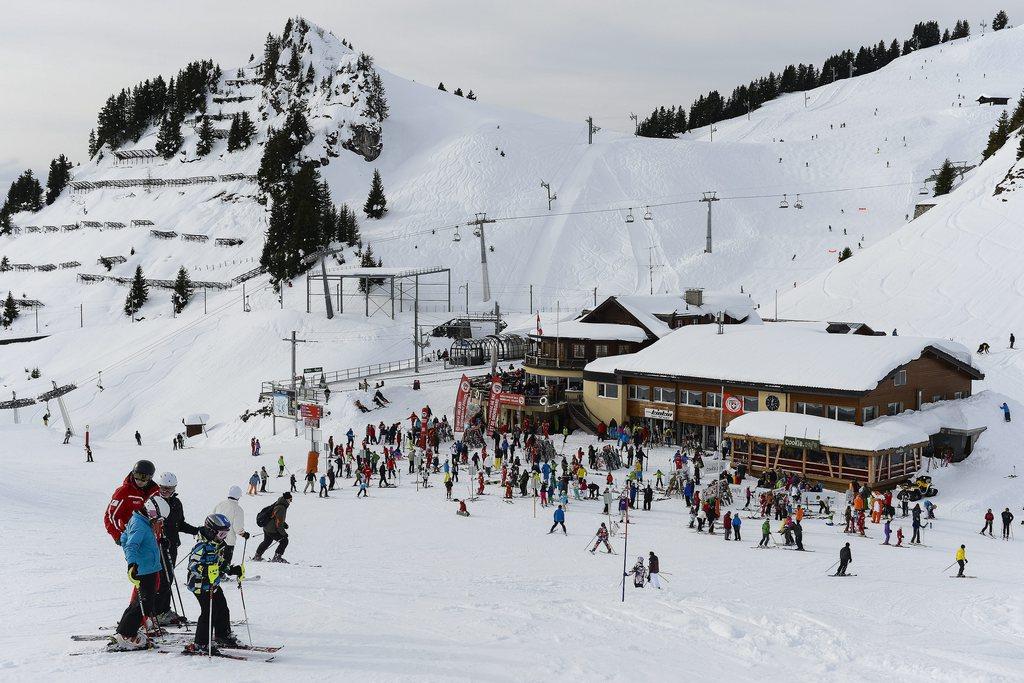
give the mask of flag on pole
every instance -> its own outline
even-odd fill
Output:
[[[739,415],[743,414],[743,402],[741,398],[733,395],[723,394],[723,408],[724,412],[733,415]]]

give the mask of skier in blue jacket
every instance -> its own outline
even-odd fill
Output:
[[[135,585],[132,600],[122,615],[109,648],[119,650],[144,649],[149,645],[146,630],[140,628],[144,621],[155,627],[155,599],[162,566],[158,537],[162,532],[163,521],[170,512],[170,507],[164,499],[156,496],[146,500],[141,509],[133,512],[119,541],[126,559],[128,579]]]
[[[227,576],[236,576],[240,582],[244,575],[242,566],[229,566],[224,560],[224,540],[231,528],[231,521],[224,515],[215,513],[208,516],[199,531],[198,540],[188,556],[188,577],[186,583],[189,590],[196,596],[201,612],[196,625],[195,640],[184,648],[184,654],[217,654],[217,648],[210,641],[211,634],[215,636],[217,645],[225,647],[237,647],[242,645],[230,631],[230,613],[220,586]]]
[[[742,522],[739,513],[734,513],[731,523],[733,531],[734,541],[741,541],[740,534],[740,530]]]
[[[560,525],[565,535],[567,535],[567,531],[565,525],[565,512],[562,505],[558,505],[557,509],[554,511],[553,518],[554,523],[549,531],[549,534],[554,532],[556,528]]]

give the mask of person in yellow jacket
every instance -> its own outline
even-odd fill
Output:
[[[961,544],[955,555],[955,559],[959,566],[959,571],[957,575],[958,579],[964,577],[965,566],[968,561],[966,557],[966,549],[964,544]]]

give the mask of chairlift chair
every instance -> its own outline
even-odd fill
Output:
[[[455,226],[455,232],[453,236],[453,242],[460,242],[462,238],[461,237],[459,230],[459,226]]]
[[[481,236],[481,232],[479,227],[475,228],[474,227],[473,234],[476,238]]]
[[[794,204],[794,208],[799,209],[805,208],[800,198],[800,195],[798,194]]]
[[[635,219],[632,213],[632,209],[630,207],[625,218],[625,222],[628,223],[632,223],[636,220]]]
[[[651,211],[649,207],[647,207],[643,219],[647,221],[653,220],[653,216]]]
[[[923,196],[927,196],[929,193],[928,189],[926,185],[922,185],[920,189],[918,194]]]
[[[780,209],[785,209],[789,208],[789,206],[788,199],[786,194],[784,194],[783,198],[780,203],[779,206]]]

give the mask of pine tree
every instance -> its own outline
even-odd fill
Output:
[[[998,31],[1007,27],[1008,23],[1008,14],[1003,10],[999,10],[992,21],[992,27],[993,31]]]
[[[453,94],[457,96],[461,97],[465,96],[461,88],[457,87],[453,93]]]
[[[838,257],[838,262],[842,262],[848,258],[852,257],[853,253],[849,247],[845,247],[840,253]]]
[[[5,201],[0,211],[8,216],[15,213],[24,211],[37,212],[43,208],[43,188],[30,169],[25,171],[11,184]]]
[[[0,315],[0,320],[4,327],[8,327],[19,317],[20,313],[11,292],[9,291],[4,303],[2,315]]]
[[[11,268],[8,257],[5,254],[0,260],[0,272],[6,272],[11,270]]]
[[[172,305],[175,313],[180,314],[190,301],[194,293],[194,287],[186,269],[182,265],[178,272],[173,286],[172,301]]]
[[[72,166],[65,156],[62,154],[51,162],[48,175],[45,204],[49,205],[53,203],[67,185],[70,180],[70,173]]]
[[[363,210],[367,217],[374,219],[381,219],[387,212],[387,203],[383,188],[382,181],[379,171],[375,169],[369,193],[366,201],[364,205]]]
[[[1017,155],[1017,160],[1020,161],[1024,156],[1024,135],[1022,135],[1020,144],[1018,148]],[[2,234],[2,231],[0,231],[0,234]]]
[[[164,116],[158,134],[157,141],[155,147],[157,152],[161,154],[165,159],[170,159],[175,156],[183,144],[183,139],[180,128],[180,121],[173,112]]]
[[[277,38],[268,33],[265,43],[263,60],[262,64],[263,80],[264,85],[275,83],[277,79],[276,70],[280,57],[280,44]]]
[[[361,238],[358,225],[357,213],[346,204],[342,204],[338,212],[339,218],[342,228],[339,232],[339,240],[345,242],[351,248],[361,241]]]
[[[9,235],[13,227],[10,220],[10,216],[4,208],[0,208],[0,236]],[[5,255],[4,259],[6,259]]]
[[[1009,119],[1009,130],[1016,130],[1024,126],[1024,93],[1022,93]]]
[[[96,156],[100,146],[96,136],[96,132],[94,128],[90,132],[88,144],[88,151],[90,159]]]
[[[137,266],[125,303],[124,308],[125,315],[132,317],[138,312],[148,299],[148,287],[143,276],[141,266]]]
[[[956,172],[949,158],[945,159],[936,176],[935,187],[933,196],[937,197],[943,195],[947,194],[952,191],[954,182],[956,177]]]
[[[440,82],[437,89],[441,91],[447,92],[447,90],[443,82]]]
[[[196,146],[196,154],[201,157],[208,155],[212,149],[214,141],[212,125],[208,116],[202,116],[197,132],[198,138]]]
[[[375,259],[371,245],[367,244],[362,251],[360,261],[360,267],[365,268],[370,268],[381,267],[384,262],[380,259]],[[378,286],[384,283],[385,279],[373,278],[364,278],[359,281],[359,291],[365,291],[366,285],[374,286]]]
[[[256,127],[247,111],[243,111],[239,119],[239,128],[238,133],[240,146],[244,149],[249,147],[256,133]]]
[[[476,100],[478,98],[477,97],[473,91],[474,90],[469,90],[469,91],[466,96],[466,99],[472,100]]]
[[[982,155],[984,160],[987,159],[997,152],[1007,141],[1010,133],[1009,116],[1004,110],[997,121],[996,127],[990,132],[987,145]]]
[[[365,114],[382,122],[388,117],[389,111],[384,88],[381,78],[376,72],[372,72],[368,79],[368,90],[365,108]]]
[[[239,114],[236,113],[232,116],[227,138],[227,150],[230,152],[235,151],[241,148],[239,140]]]
[[[286,76],[287,80],[294,83],[298,81],[301,71],[301,63],[298,54],[298,49],[293,47],[291,50],[291,55],[286,72]]]

